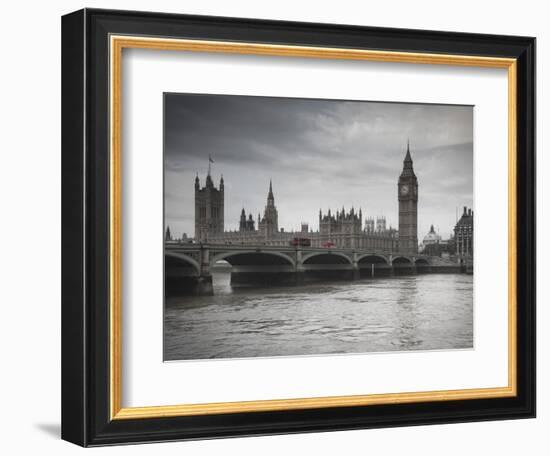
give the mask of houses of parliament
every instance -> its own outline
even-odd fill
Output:
[[[239,229],[234,231],[224,231],[224,201],[225,193],[223,175],[220,179],[218,188],[213,182],[209,168],[205,183],[202,188],[198,174],[195,179],[195,242],[224,244],[285,246],[297,239],[305,239],[313,247],[322,247],[333,246],[341,248],[355,248],[391,251],[413,254],[418,251],[417,226],[418,185],[408,143],[402,171],[398,179],[397,194],[399,205],[399,230],[387,227],[385,217],[364,217],[361,209],[357,210],[351,208],[348,212],[343,208],[334,212],[330,209],[325,213],[319,210],[319,231],[310,230],[308,223],[301,223],[301,231],[286,231],[278,225],[278,211],[275,200],[272,182],[270,180],[264,212],[255,218],[243,208],[240,215]]]

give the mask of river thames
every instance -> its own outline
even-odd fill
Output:
[[[189,296],[167,299],[164,318],[164,361],[200,359],[287,356],[425,350],[473,349],[473,276],[464,274],[428,274],[368,279],[350,282],[319,283],[295,287],[231,289],[229,272],[214,273],[214,296]]]

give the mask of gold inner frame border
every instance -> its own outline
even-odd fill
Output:
[[[517,189],[517,59],[477,56],[385,51],[323,47],[263,44],[239,42],[196,40],[115,35],[111,35],[109,44],[110,60],[110,120],[110,294],[109,299],[110,333],[109,347],[110,355],[110,415],[112,420],[256,412],[405,403],[513,397],[517,395]],[[502,387],[435,391],[280,399],[251,401],[173,405],[167,406],[122,407],[122,254],[122,157],[121,131],[122,121],[122,50],[131,48],[173,51],[242,54],[307,58],[369,61],[497,68],[507,69],[508,77],[508,315],[508,386]]]

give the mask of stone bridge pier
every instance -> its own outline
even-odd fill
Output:
[[[165,254],[165,296],[180,295],[213,295],[213,287],[212,276],[210,272],[209,249],[203,247],[192,250],[186,250],[182,251],[171,249],[166,249]]]

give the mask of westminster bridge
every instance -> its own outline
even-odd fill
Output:
[[[332,247],[323,248],[294,246],[234,245],[166,242],[165,247],[165,282],[167,295],[176,294],[212,294],[212,271],[225,261],[231,265],[231,286],[276,285],[298,285],[309,281],[322,280],[355,280],[360,278],[406,274],[438,272],[460,272],[460,266],[455,263],[436,257],[369,250]]]

